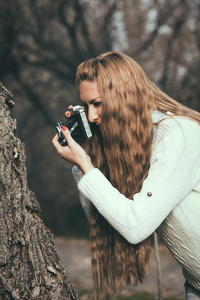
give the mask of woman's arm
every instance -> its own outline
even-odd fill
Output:
[[[98,210],[117,231],[131,243],[135,244],[145,239],[155,231],[167,216],[180,201],[185,198],[200,180],[200,127],[192,121],[180,120],[180,124],[174,120],[165,120],[165,128],[167,123],[169,129],[155,151],[155,162],[152,166],[140,192],[134,195],[133,201],[129,200],[116,189],[111,184],[98,169],[91,168],[84,177],[79,181],[78,186],[79,191],[95,205]]]

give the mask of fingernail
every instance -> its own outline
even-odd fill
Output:
[[[67,131],[67,127],[65,126],[63,126],[62,129],[63,131]]]
[[[68,112],[66,113],[67,117],[70,117],[72,115],[70,114],[72,113]]]

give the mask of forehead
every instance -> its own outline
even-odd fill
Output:
[[[79,91],[81,100],[85,102],[85,101],[89,101],[94,99],[95,98],[100,96],[98,89],[97,82],[98,81],[91,81],[93,82],[87,81],[82,81],[79,86]]]

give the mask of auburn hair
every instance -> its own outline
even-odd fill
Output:
[[[123,54],[116,52],[107,52],[94,59],[89,59],[79,65],[76,75],[76,84],[78,89],[82,81],[97,82],[98,90],[102,99],[101,130],[96,132],[94,136],[90,139],[89,152],[93,165],[101,170],[115,188],[132,201],[134,194],[140,191],[144,180],[147,176],[149,170],[152,151],[153,131],[154,125],[152,121],[152,113],[155,109],[164,113],[170,112],[176,115],[186,116],[199,122],[200,124],[200,114],[182,105],[171,98],[163,92],[154,84],[150,80],[140,66],[131,58]],[[149,265],[150,253],[150,238],[136,245],[131,244],[122,237],[100,214],[93,205],[91,205],[90,228],[91,252],[93,277],[94,281],[95,299],[98,299],[100,292],[105,291],[108,299],[111,294],[127,284],[135,285],[138,280],[142,282]]]

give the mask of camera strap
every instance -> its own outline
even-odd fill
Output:
[[[69,131],[70,131],[70,134],[73,132],[78,125],[78,122],[75,122],[73,126],[71,127]]]

